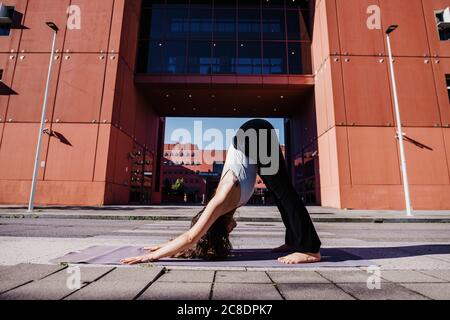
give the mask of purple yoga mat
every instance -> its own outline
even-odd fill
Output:
[[[233,250],[231,257],[226,260],[220,261],[209,261],[194,259],[164,259],[153,264],[159,266],[176,266],[217,268],[224,267],[240,267],[263,268],[307,268],[313,266],[311,265],[286,265],[278,262],[278,258],[287,254],[274,253],[267,249],[242,249],[238,250]],[[64,256],[50,261],[53,263],[67,263],[84,264],[107,265],[121,265],[120,261],[124,258],[143,255],[145,253],[142,247],[134,246],[94,246],[83,250],[69,253]],[[322,262],[313,265],[316,268],[321,267],[362,267],[374,265],[374,262],[366,260],[342,250],[334,248],[326,248],[321,251],[323,258]]]

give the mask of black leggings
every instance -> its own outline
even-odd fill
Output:
[[[269,190],[273,194],[277,206],[281,214],[283,222],[286,228],[286,244],[294,248],[296,252],[309,253],[318,253],[320,250],[321,242],[306,208],[297,193],[289,177],[282,151],[277,138],[276,139],[277,146],[273,149],[279,151],[279,168],[276,174],[270,175],[264,174],[261,169],[269,166],[262,164],[259,151],[260,141],[263,137],[267,137],[267,150],[271,150],[272,139],[270,134],[274,134],[274,127],[267,121],[260,119],[255,119],[244,124],[240,129],[245,132],[250,129],[256,130],[257,135],[257,153],[258,173]],[[243,136],[236,135],[233,142],[235,148],[240,150],[248,156],[250,152],[249,139],[240,140]],[[268,130],[268,134],[263,136],[259,135],[262,128]]]

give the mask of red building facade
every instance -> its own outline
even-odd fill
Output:
[[[195,65],[206,72],[160,73],[141,72],[138,68],[144,37],[140,33],[149,1],[131,0],[8,0],[1,3],[14,9],[11,25],[0,27],[0,69],[2,73],[0,93],[0,204],[25,204],[28,200],[52,36],[44,22],[53,21],[60,27],[46,119],[47,132],[42,147],[36,202],[43,205],[92,205],[161,202],[162,164],[164,156],[164,118],[172,116],[282,117],[286,119],[287,157],[298,192],[309,197],[307,202],[338,208],[403,209],[403,195],[394,123],[394,116],[384,31],[392,23],[400,26],[392,37],[401,111],[407,136],[406,153],[411,186],[413,207],[417,209],[450,209],[450,104],[449,100],[450,44],[442,28],[445,24],[443,12],[449,5],[447,0],[332,0],[300,1],[300,8],[289,1],[249,1],[261,11],[262,23],[261,58],[246,57],[248,45],[237,40],[237,59],[217,64],[214,55],[202,66],[187,47],[186,64],[168,65],[169,70]],[[291,29],[286,29],[286,58],[280,62],[274,49],[278,38],[266,41],[275,27],[265,30],[264,20],[272,14],[282,16],[301,15],[299,39],[289,40]],[[80,8],[80,28],[74,28],[66,22],[77,14],[74,8]],[[380,28],[368,27],[367,20],[379,12]],[[236,10],[239,22],[241,1],[236,1]],[[191,5],[205,5],[200,1],[190,1]]]
[[[28,198],[48,64],[52,34],[44,22],[53,20],[59,27],[49,101],[46,118],[46,128],[57,134],[44,137],[36,200],[38,204],[73,204],[96,205],[107,203],[129,203],[132,186],[132,172],[136,166],[133,155],[140,152],[150,157],[156,155],[159,133],[162,122],[152,108],[147,108],[141,93],[134,86],[134,63],[140,7],[140,3],[136,1],[104,0],[99,1],[41,0],[36,1],[19,0],[15,1],[3,1],[3,5],[14,6],[15,14],[19,21],[11,27],[10,35],[0,37],[0,62],[3,73],[2,83],[13,93],[1,95],[0,112],[1,143],[0,160],[0,203],[26,203]],[[77,5],[81,10],[81,29],[69,30],[66,25],[71,13],[67,11],[71,5]],[[158,201],[158,192],[153,187],[152,198]],[[65,138],[65,144],[57,136]]]
[[[173,185],[178,179],[183,180],[185,190],[185,194],[189,196],[188,202],[201,202],[206,201],[213,192],[220,178],[220,167],[225,162],[226,156],[226,151],[222,150],[206,151],[199,149],[197,145],[191,144],[165,144],[163,164],[163,184]],[[167,202],[185,201],[185,199],[177,197],[179,199],[168,199]],[[207,157],[215,160],[213,161],[205,161],[204,153],[208,153]]]
[[[450,5],[446,0],[380,0],[376,1],[364,0],[323,0],[316,3],[313,46],[315,80],[316,114],[322,204],[330,207],[353,208],[404,209],[398,151],[394,125],[395,121],[384,32],[392,23],[400,26],[392,36],[392,45],[402,119],[406,135],[420,144],[406,142],[406,156],[412,196],[412,206],[417,209],[450,209],[449,153],[450,137],[450,104],[446,78],[450,72],[450,43],[438,29],[438,15]],[[372,30],[365,26],[373,12],[366,10],[371,6],[379,11],[381,28]]]

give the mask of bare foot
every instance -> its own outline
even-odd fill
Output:
[[[319,253],[315,254],[309,253],[295,253],[285,257],[279,258],[278,261],[285,264],[299,264],[316,263],[321,261],[321,254]]]
[[[281,246],[272,250],[272,252],[277,253],[291,252],[293,251],[293,247],[290,246],[286,244],[285,244]]]

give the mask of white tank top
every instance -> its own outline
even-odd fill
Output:
[[[257,165],[251,163],[248,157],[241,151],[236,149],[232,143],[229,149],[227,155],[222,174],[221,179],[226,175],[228,171],[232,171],[234,173],[240,184],[240,196],[239,207],[246,205],[254,193],[256,180],[257,176]]]

